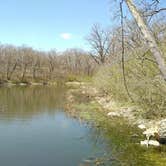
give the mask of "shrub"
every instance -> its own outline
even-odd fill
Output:
[[[133,57],[126,61],[125,62],[125,69],[126,81],[129,92],[133,99],[135,104],[140,107],[141,110],[145,110],[143,115],[149,118],[165,116],[166,114],[166,84],[165,82],[160,75],[157,65],[151,60],[152,61],[147,60],[137,59],[137,58],[133,56]],[[117,64],[115,64],[111,66],[105,66],[101,67],[97,74],[94,77],[94,84],[99,90],[112,96],[114,100],[118,101],[119,102],[130,102],[130,100],[125,89],[124,84],[121,64],[115,63]],[[150,54],[148,56],[151,58]]]

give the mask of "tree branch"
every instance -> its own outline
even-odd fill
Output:
[[[166,11],[166,8],[160,8],[162,9],[151,11],[153,12],[148,13],[145,15],[143,16],[147,17],[152,16],[156,14],[157,14],[162,11]]]

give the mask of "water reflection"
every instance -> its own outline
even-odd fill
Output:
[[[42,87],[40,86],[38,87],[22,87],[2,88],[0,90],[0,110],[1,120],[3,116],[7,121],[7,117],[10,121],[11,120],[15,117],[16,118],[21,118],[23,119],[30,118],[43,112],[46,112],[50,114],[54,114],[55,113],[55,108],[57,109],[56,110],[61,109],[63,109],[64,98],[64,94],[65,90],[61,88],[46,87]]]
[[[99,144],[94,144],[88,135],[91,133],[89,128],[88,128],[83,124],[81,124],[76,120],[68,116],[63,112],[63,108],[65,101],[64,99],[65,89],[61,88],[45,87],[14,87],[10,88],[0,88],[0,134],[1,132],[0,141],[0,165],[5,166],[56,166],[78,166],[82,162],[86,160],[90,156],[95,156],[102,152],[103,146]]]

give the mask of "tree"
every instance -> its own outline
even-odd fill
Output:
[[[57,60],[57,54],[55,50],[53,50],[49,52],[48,55],[49,70],[49,79],[52,79],[53,77],[53,73],[55,69],[55,67],[56,69],[58,65]]]
[[[145,21],[141,15],[141,14],[134,4],[132,0],[125,0],[126,3],[129,9],[137,24],[139,28],[143,35],[147,45],[149,48],[149,49],[153,55],[158,65],[158,67],[165,81],[166,81],[166,66],[164,60],[162,51],[160,50],[154,37],[150,30]]]
[[[34,51],[32,59],[33,60],[32,63],[32,75],[33,79],[36,79],[37,77],[37,72],[40,68],[41,62],[41,54],[40,53],[36,51],[37,52]]]
[[[104,64],[105,63],[107,58],[110,54],[110,46],[111,48],[110,42],[111,44],[110,38],[111,40],[110,36],[110,32],[105,30],[101,28],[101,26],[97,24],[94,24],[93,26],[90,34],[87,38],[88,43],[89,43],[93,50],[93,52],[89,54],[93,57],[92,58],[96,61],[96,63],[100,64]]]
[[[17,67],[18,63],[17,49],[13,46],[9,45],[5,46],[4,46],[3,50],[4,56],[4,62],[6,65],[6,79],[9,80],[10,80],[13,74]]]
[[[24,80],[26,77],[26,75],[28,68],[32,63],[32,61],[33,49],[31,48],[22,47],[20,50],[20,56],[21,60],[20,58],[22,71],[21,81],[25,81]]]

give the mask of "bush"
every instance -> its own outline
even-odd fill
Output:
[[[127,86],[135,104],[142,110],[144,110],[143,115],[147,117],[148,118],[157,117],[161,117],[166,115],[166,84],[165,82],[160,75],[157,65],[154,62],[146,60],[144,61],[137,59],[133,56],[132,60],[131,58],[125,62],[125,71]],[[94,80],[94,84],[99,90],[112,96],[114,100],[118,101],[119,102],[130,102],[130,100],[126,92],[124,85],[122,70],[121,64],[115,64],[111,66],[104,66],[100,68],[99,72],[95,75]],[[149,54],[148,56],[151,58]]]

